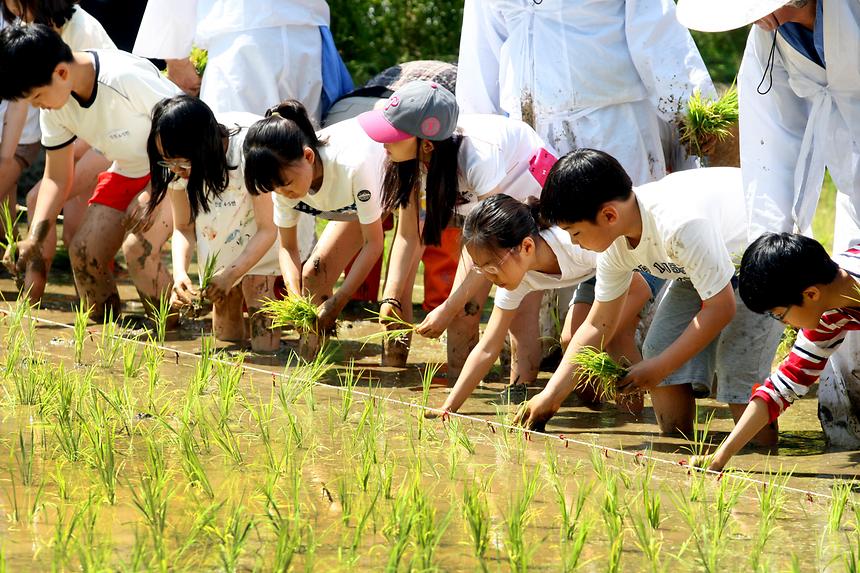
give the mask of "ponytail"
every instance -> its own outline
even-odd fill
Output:
[[[517,247],[526,237],[535,236],[546,226],[541,221],[539,216],[540,200],[531,196],[527,203],[523,203],[506,194],[496,194],[480,202],[467,216],[462,231],[462,242],[464,246],[475,246],[486,249],[501,250]]]
[[[301,158],[305,148],[310,148],[316,155],[325,142],[318,138],[314,127],[304,106],[296,100],[287,100],[267,110],[264,118],[250,127],[245,139],[243,149],[245,160],[245,181],[247,190],[253,195],[270,192],[275,188],[283,185],[282,169],[291,163]]]

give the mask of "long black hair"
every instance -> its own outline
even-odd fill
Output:
[[[63,27],[72,17],[79,0],[15,0],[20,8],[22,14],[29,14],[33,20],[27,22],[47,25],[58,29]],[[0,0],[0,8],[4,20],[9,23],[14,23],[20,19],[8,9],[5,2]]]
[[[539,217],[540,201],[531,196],[526,204],[508,195],[500,193],[481,201],[466,217],[462,231],[462,242],[464,246],[475,246],[482,249],[497,250],[511,249],[520,245],[525,238],[537,236],[540,230],[547,227]]]
[[[247,191],[253,195],[270,192],[284,184],[282,172],[284,167],[303,157],[304,149],[309,147],[318,156],[318,150],[327,143],[319,139],[304,106],[296,100],[287,100],[267,110],[264,118],[251,126],[245,138],[243,148],[245,159],[245,180]]]
[[[224,126],[218,123],[211,109],[200,99],[185,95],[179,95],[159,102],[153,109],[152,127],[147,142],[147,149],[151,172],[151,196],[148,207],[151,213],[164,198],[169,184],[176,176],[158,163],[166,158],[179,158],[188,160],[192,166],[187,185],[187,192],[193,221],[201,211],[209,213],[209,202],[223,193],[229,184],[229,171],[237,168],[228,164],[225,140],[238,131],[231,132]],[[158,151],[157,141],[165,155]]]
[[[433,147],[426,179],[426,209],[422,240],[424,245],[440,245],[443,229],[448,225],[456,206],[464,202],[459,192],[458,172],[458,152],[463,139],[461,134],[455,132],[451,137],[441,141],[433,141]],[[382,204],[385,211],[408,206],[413,194],[420,184],[420,164],[417,158],[413,160],[401,162],[387,162],[382,187]],[[419,151],[423,141],[418,138],[417,143]]]

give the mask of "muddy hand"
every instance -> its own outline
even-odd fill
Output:
[[[557,411],[550,401],[540,393],[530,400],[522,404],[513,419],[513,424],[522,426],[530,430],[543,432],[547,423]]]
[[[219,271],[212,276],[209,284],[201,295],[207,298],[215,304],[221,304],[227,297],[232,287],[232,278],[226,275],[224,271]]]
[[[324,333],[328,333],[334,330],[336,326],[336,321],[339,314],[339,310],[336,305],[334,297],[331,297],[321,304],[318,311],[317,322],[317,331],[322,334]]]
[[[647,391],[655,387],[669,374],[664,371],[662,364],[658,358],[653,358],[644,360],[631,366],[626,376],[618,382],[617,389],[622,394],[631,394],[639,392]]]
[[[18,257],[17,261],[13,260],[13,254],[11,250],[7,248],[3,258],[3,263],[10,272],[17,275],[21,275],[25,273],[28,265],[31,261],[42,257],[42,253],[41,244],[34,240],[29,238],[19,242],[17,246]]]
[[[422,336],[429,338],[438,338],[449,326],[452,318],[448,316],[444,303],[429,313],[421,323],[416,327],[415,331]]]

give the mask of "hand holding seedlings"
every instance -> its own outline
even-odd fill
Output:
[[[647,391],[655,387],[666,377],[667,373],[658,358],[648,359],[631,366],[625,376],[618,382],[617,387],[618,391],[622,394],[630,394],[638,392]]]
[[[580,383],[591,386],[601,399],[615,400],[619,383],[631,371],[617,362],[607,353],[590,346],[585,346],[573,357],[573,362],[578,368]]]
[[[222,269],[213,275],[208,285],[201,292],[202,296],[210,300],[215,304],[220,304],[228,295],[233,286],[235,280],[227,274],[226,270]]]
[[[318,332],[317,314],[319,309],[310,296],[291,295],[282,300],[266,299],[259,311],[271,317],[273,327],[291,326],[301,334],[314,333]]]
[[[686,146],[690,153],[702,157],[712,151],[717,142],[722,141],[730,135],[730,129],[738,120],[738,95],[736,87],[732,86],[718,100],[704,99],[699,91],[694,92],[688,102],[686,115],[682,121],[680,142]]]
[[[7,259],[14,262],[18,248],[17,225],[21,217],[20,213],[13,217],[12,210],[17,211],[17,208],[9,209],[9,202],[4,202],[0,214],[2,217],[2,223],[4,234],[4,240],[1,246],[4,251],[4,263]],[[7,268],[12,272],[17,275],[14,267],[7,264]]]
[[[186,275],[175,279],[173,288],[171,304],[181,306],[188,306],[192,305],[195,299],[199,297],[199,294],[195,288],[192,281],[188,275]]]
[[[338,305],[334,296],[332,296],[321,304],[317,313],[317,328],[319,333],[327,333],[335,329],[336,325],[336,322],[341,310]]]

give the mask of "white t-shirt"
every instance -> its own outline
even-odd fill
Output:
[[[733,259],[739,259],[747,245],[747,215],[740,169],[723,167],[691,170],[674,173],[660,180],[634,189],[642,220],[642,236],[636,248],[630,248],[626,237],[620,237],[598,258],[595,300],[612,301],[627,291],[634,271],[639,270],[666,279],[689,278],[702,300],[710,299],[728,284],[735,272]]]
[[[594,276],[597,263],[597,253],[583,249],[571,241],[569,233],[555,226],[540,231],[540,236],[544,239],[557,258],[561,273],[560,275],[553,275],[535,271],[528,271],[514,291],[499,287],[496,291],[494,305],[504,310],[516,310],[525,296],[534,291],[562,288],[576,285]]]
[[[363,224],[373,223],[382,216],[381,191],[385,153],[383,145],[370,139],[354,118],[327,127],[318,133],[319,139],[325,143],[318,151],[323,164],[323,181],[320,189],[300,199],[291,199],[272,192],[275,225],[286,228],[296,226],[300,211],[328,220],[357,221]]]
[[[96,50],[88,52],[93,56],[97,79],[89,102],[80,101],[73,95],[62,108],[55,110],[43,110],[41,114],[42,144],[48,150],[62,148],[80,137],[113,162],[109,170],[131,178],[143,177],[149,173],[149,162],[146,149],[146,143],[151,127],[151,111],[160,100],[181,94],[178,87],[163,76],[149,61],[118,50]]]
[[[88,49],[118,49],[98,20],[92,16],[79,6],[75,6],[72,16],[60,31],[61,39],[74,51],[80,51]]]
[[[458,127],[464,136],[457,156],[460,174],[459,189],[465,204],[458,206],[457,212],[464,216],[482,199],[496,189],[524,202],[530,196],[540,197],[541,186],[528,170],[530,159],[546,145],[533,129],[523,122],[496,115],[461,114],[458,121]]]
[[[195,221],[198,263],[202,265],[212,253],[217,253],[217,268],[223,268],[230,265],[244,250],[250,240],[257,232],[252,196],[247,192],[244,183],[244,157],[242,151],[243,143],[249,127],[262,117],[242,112],[216,114],[216,120],[231,132],[227,152],[227,163],[237,168],[229,171],[229,185],[218,198],[209,198],[209,213],[200,212]],[[248,271],[248,275],[280,276],[277,241],[273,241],[272,246],[256,264]],[[185,181],[181,180],[176,183],[183,185]]]

